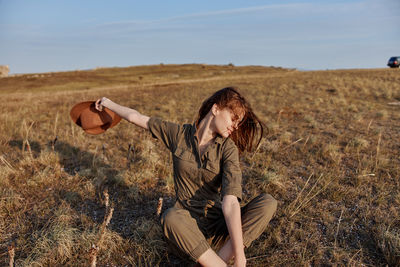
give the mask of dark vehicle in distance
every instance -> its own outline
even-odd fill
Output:
[[[399,68],[400,64],[400,57],[391,57],[389,60],[387,65],[392,68]]]

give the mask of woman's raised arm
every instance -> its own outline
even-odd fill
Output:
[[[123,106],[117,104],[105,97],[102,97],[96,101],[95,106],[97,110],[101,111],[103,107],[105,107],[111,110],[121,117],[122,118],[132,123],[145,129],[148,129],[147,122],[149,121],[150,117],[143,115],[137,111],[133,109]]]

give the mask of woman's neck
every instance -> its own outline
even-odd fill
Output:
[[[199,145],[200,146],[204,145],[208,143],[215,138],[217,134],[212,130],[211,125],[212,116],[209,115],[211,114],[207,114],[199,124],[197,128],[196,135],[198,139]]]

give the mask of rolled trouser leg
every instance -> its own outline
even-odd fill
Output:
[[[189,211],[176,207],[172,207],[165,212],[162,217],[161,220],[165,237],[176,247],[188,255],[195,261],[207,250],[211,247],[202,233],[199,228],[196,220],[191,216]]]
[[[242,207],[241,214],[242,218],[243,240],[245,246],[249,247],[251,243],[263,233],[274,214],[277,208],[277,202],[270,194],[263,193],[258,196],[252,200],[246,205]]]

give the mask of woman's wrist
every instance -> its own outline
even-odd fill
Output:
[[[102,97],[100,104],[105,107],[107,107],[108,102],[110,101],[108,98],[104,97]]]
[[[235,257],[244,257],[245,258],[244,248],[242,249],[240,249],[234,252]]]

